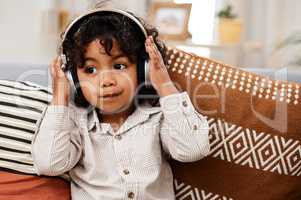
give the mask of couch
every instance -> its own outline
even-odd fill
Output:
[[[176,49],[169,49],[168,60],[168,69],[172,79],[182,89],[187,91],[191,97],[200,96],[204,98],[191,100],[199,111],[206,116],[210,126],[210,137],[211,153],[207,158],[195,163],[181,163],[170,160],[174,175],[174,187],[177,199],[196,199],[251,200],[280,199],[297,200],[301,199],[301,147],[300,143],[301,139],[301,111],[299,95],[301,79],[301,71],[288,71],[282,70],[277,72],[277,81],[273,80],[276,71],[268,69],[247,68],[242,70],[205,58]],[[52,92],[48,88],[51,84],[47,65],[1,63],[2,71],[0,75],[0,80],[9,79],[19,83],[7,82],[2,83],[17,87],[24,85],[29,92],[36,91],[44,94]],[[45,177],[36,177],[33,171],[16,174],[18,170],[12,170],[11,175],[5,174],[7,181],[0,182],[0,186],[13,187],[21,180],[35,180],[31,187],[40,194],[46,191],[51,191],[61,197],[65,194],[69,194],[67,179],[59,177],[55,180],[59,183],[52,183],[53,178]],[[35,187],[36,182],[42,181],[39,187]],[[45,101],[49,102],[49,98],[43,97]],[[19,199],[17,195],[10,199]],[[18,187],[13,191],[18,192]]]

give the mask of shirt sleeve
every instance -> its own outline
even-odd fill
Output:
[[[54,176],[62,174],[68,171],[76,165],[80,158],[82,150],[81,143],[81,139],[78,128],[73,120],[71,115],[74,115],[70,107],[61,105],[50,105],[42,112],[42,117],[40,122],[38,122],[36,133],[32,143],[32,149],[31,149],[34,162],[34,166],[36,170],[38,175],[44,174],[45,175]]]
[[[185,162],[191,162],[199,160],[209,154],[210,149],[209,142],[209,128],[208,123],[204,116],[197,112],[192,103],[186,91],[182,92],[165,96],[160,98],[160,103],[163,114],[161,124],[160,135],[163,149],[166,154],[174,159],[178,161]]]

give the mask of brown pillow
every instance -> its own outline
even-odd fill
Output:
[[[301,119],[300,84],[274,80],[208,59],[176,49],[168,48],[168,70],[172,79],[180,90],[187,90],[195,107],[198,111],[207,117],[210,127],[210,141],[211,151],[209,156],[195,163],[182,163],[170,160],[175,179],[174,184],[177,199],[204,199],[265,200],[271,199],[276,200],[301,200]]]

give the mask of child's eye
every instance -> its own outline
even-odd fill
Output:
[[[85,70],[86,73],[92,74],[96,72],[96,67],[92,66],[88,66],[90,67],[86,67]]]
[[[114,68],[117,69],[121,70],[126,68],[127,66],[123,64],[116,64],[115,63]]]

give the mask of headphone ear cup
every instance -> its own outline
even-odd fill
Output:
[[[146,87],[150,87],[151,86],[150,75],[150,66],[148,61],[146,59],[144,62],[144,72],[145,76],[144,74],[145,79],[145,83]]]
[[[70,87],[70,97],[73,102],[76,94],[77,96],[77,89],[75,84],[74,75],[73,76],[72,70],[67,70],[65,73],[69,81]]]
[[[138,83],[141,84],[142,84],[146,87],[150,87],[151,85],[149,74],[150,74],[149,69],[149,62],[147,60],[143,59],[140,59],[138,60],[137,69]]]
[[[76,72],[76,68],[71,68],[71,69],[67,71],[67,76],[69,80],[71,88],[70,95],[71,100],[77,105],[80,106],[84,107],[88,107],[89,105],[88,101],[87,101],[83,95],[83,93],[81,89],[77,74]]]
[[[140,58],[139,60],[138,58],[137,67],[137,74],[138,84],[143,84],[144,86],[145,82],[145,73],[144,60]]]

